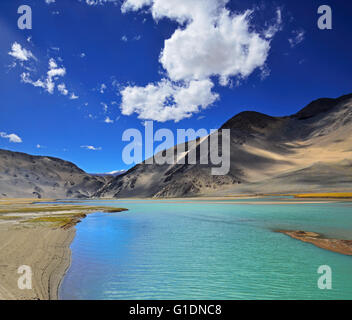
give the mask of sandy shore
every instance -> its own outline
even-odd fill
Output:
[[[295,239],[305,242],[310,243],[320,248],[338,253],[346,255],[352,255],[352,240],[347,240],[331,239],[325,238],[321,235],[317,233],[312,232],[298,231],[286,231],[280,230],[276,232],[279,232],[285,234]]]
[[[98,212],[121,212],[127,209],[93,206],[82,206],[69,204],[50,204],[32,203],[33,200],[9,200],[0,202],[0,300],[53,300],[58,299],[58,291],[60,283],[71,262],[71,254],[70,245],[74,238],[76,232],[75,225],[89,213]],[[18,268],[22,266],[30,266],[32,273],[32,289],[21,290],[18,285],[18,280],[23,275],[18,273]]]
[[[75,228],[63,229],[64,228],[55,229],[41,226],[23,227],[14,226],[10,227],[0,226],[0,299],[28,300],[36,299],[45,300],[58,299],[58,290],[60,282],[71,263],[71,256],[70,245],[75,235]],[[19,290],[17,282],[21,275],[16,272],[21,265],[26,265],[31,267],[32,271],[32,290]]]

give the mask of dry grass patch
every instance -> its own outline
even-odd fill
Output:
[[[0,205],[0,214],[17,213],[46,213],[44,212],[53,213],[57,212],[88,211],[101,211],[110,213],[115,212],[120,212],[125,211],[128,209],[120,208],[112,208],[101,206],[95,206],[73,205],[36,205],[34,204],[30,206],[9,206],[11,207],[6,206],[5,208],[1,208],[2,206]]]
[[[33,200],[19,199],[18,201],[12,200],[10,202],[6,201],[0,201],[0,221],[16,222],[20,222],[25,226],[29,226],[33,224],[43,224],[41,225],[57,228],[69,228],[80,222],[87,214],[95,212],[115,213],[120,212],[127,211],[127,209],[102,206],[76,205],[69,204],[51,204],[33,203]]]
[[[311,194],[298,194],[293,196],[296,198],[322,198],[339,199],[351,199],[352,197],[352,193],[313,193]]]
[[[4,215],[6,216],[0,216],[0,220],[10,221],[15,220],[13,221],[19,220],[23,217],[17,216],[8,216]]]

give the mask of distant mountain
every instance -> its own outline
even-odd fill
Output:
[[[4,150],[0,150],[0,197],[15,198],[87,198],[91,197],[100,188],[108,181],[103,177],[98,177],[89,175],[72,163],[59,159],[50,157],[34,156],[22,153]]]
[[[136,166],[127,172],[113,179],[97,192],[95,196],[112,198],[125,197],[175,197],[225,195],[249,193],[269,193],[339,191],[352,190],[352,95],[348,95],[335,99],[324,98],[314,101],[297,113],[291,116],[281,117],[273,117],[255,112],[242,112],[225,123],[220,129],[231,129],[231,168],[229,174],[225,176],[211,176],[211,165],[201,165],[199,159],[196,165],[183,164],[165,165],[148,165],[144,162]],[[203,141],[198,140],[196,148],[198,152]],[[170,149],[176,154],[177,146]]]
[[[125,173],[127,171],[125,170],[117,170],[115,171],[114,171],[106,173],[95,173],[91,175],[95,176],[99,176],[110,177],[114,177],[119,176]]]
[[[144,162],[115,177],[116,172],[106,175],[88,174],[70,162],[54,158],[34,156],[0,149],[0,197],[71,198],[87,198],[156,197],[223,196],[241,194],[261,194],[276,193],[352,191],[352,94],[335,99],[322,98],[311,103],[296,114],[284,117],[273,117],[255,112],[242,112],[225,123],[220,129],[231,129],[231,170],[226,176],[211,176],[212,165],[201,164],[198,156],[196,164],[187,164],[189,147],[186,142],[186,151],[182,156],[186,160],[186,164],[162,165],[148,165]],[[204,143],[204,139],[198,139],[196,145],[197,152]],[[180,145],[170,149],[175,156]]]

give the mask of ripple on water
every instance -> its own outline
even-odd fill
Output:
[[[200,202],[171,204],[151,201],[127,202],[118,201],[118,205],[129,208],[129,213],[101,214],[97,213],[89,216],[77,226],[77,235],[72,244],[72,265],[62,283],[60,294],[61,299],[348,299],[352,298],[352,261],[349,257],[319,249],[310,244],[303,243],[272,231],[274,229],[297,229],[322,233],[336,237],[340,236],[352,238],[352,221],[349,217],[352,207],[347,204],[268,205],[262,206],[247,204],[205,204]],[[318,277],[317,268],[322,265],[330,265],[333,271],[333,291],[320,291],[317,286]],[[98,202],[114,206],[116,202]]]

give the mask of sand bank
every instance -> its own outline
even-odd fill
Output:
[[[75,235],[75,225],[89,213],[100,211],[107,212],[116,212],[125,211],[126,209],[106,207],[53,204],[32,203],[28,201],[15,200],[11,201],[0,202],[0,300],[54,300],[58,298],[58,289],[61,281],[71,262],[71,256],[70,245]],[[18,285],[18,280],[22,274],[18,274],[19,266],[30,266],[32,273],[32,289],[21,290]]]
[[[75,234],[75,228],[65,229],[61,228],[55,229],[41,226],[29,227],[22,227],[14,226],[10,227],[0,226],[0,299],[28,300],[37,299],[45,300],[58,298],[58,290],[60,282],[69,266],[71,257],[70,246]],[[17,283],[20,276],[17,272],[18,268],[23,265],[31,266],[32,272],[32,290],[20,290]]]
[[[313,193],[303,194],[299,194],[293,195],[296,197],[294,198],[313,199],[339,199],[346,200],[344,199],[351,200],[352,198],[352,193],[342,192],[338,193]]]
[[[346,255],[352,255],[352,240],[345,240],[331,239],[325,238],[321,235],[317,233],[312,232],[298,231],[285,231],[279,230],[278,232],[285,234],[295,239],[305,242],[310,243],[320,248],[338,253]]]

